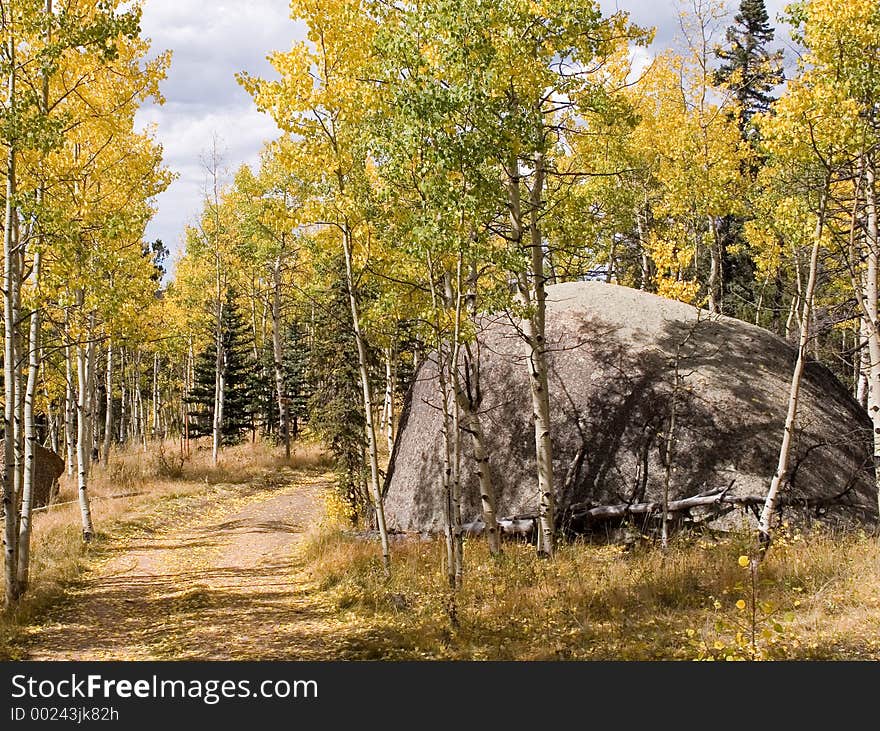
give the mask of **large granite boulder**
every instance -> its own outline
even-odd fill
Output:
[[[37,444],[35,452],[35,465],[33,507],[40,507],[48,505],[58,492],[58,480],[65,470],[64,460],[54,452]],[[4,441],[0,439],[0,474],[5,465],[5,458]]]
[[[559,513],[563,522],[590,506],[613,506],[662,500],[667,464],[666,433],[674,390],[677,420],[670,478],[670,500],[724,490],[728,499],[756,500],[764,495],[776,467],[796,350],[787,342],[765,330],[731,318],[712,316],[689,305],[629,288],[595,282],[559,284],[549,287],[547,320],[555,480]],[[875,521],[877,517],[877,497],[873,479],[870,419],[845,388],[824,366],[809,362],[805,372],[793,445],[791,474],[783,493],[786,510],[833,520]],[[498,516],[534,515],[537,510],[534,439],[523,345],[510,318],[499,316],[484,320],[480,336],[482,400],[480,416],[498,496]],[[429,358],[420,366],[406,403],[386,482],[386,512],[390,527],[411,531],[437,531],[444,523],[444,501],[439,486],[442,467],[441,422],[435,363]],[[465,440],[463,467],[463,519],[468,522],[480,516],[477,483],[469,438]],[[674,389],[676,364],[680,377],[679,389]]]

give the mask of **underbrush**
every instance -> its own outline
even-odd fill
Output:
[[[261,442],[247,443],[223,449],[218,466],[212,467],[210,446],[193,442],[189,457],[180,460],[180,444],[168,442],[162,444],[148,442],[148,449],[135,445],[111,454],[108,465],[94,464],[89,478],[91,511],[96,532],[90,544],[83,544],[75,477],[62,476],[59,494],[48,508],[37,510],[34,515],[29,590],[14,609],[0,613],[0,660],[16,658],[20,653],[20,641],[28,626],[40,621],[49,608],[58,606],[92,561],[100,555],[110,538],[118,539],[137,532],[149,532],[182,521],[190,514],[203,510],[205,497],[214,495],[218,487],[228,486],[232,490],[250,483],[256,489],[271,487],[279,470],[286,468],[317,472],[327,470],[327,458],[318,446],[297,444],[291,459],[286,461],[276,446]]]
[[[312,574],[356,632],[351,639],[350,655],[355,658],[537,660],[566,659],[627,660],[688,659],[880,659],[880,550],[876,539],[862,533],[845,535],[816,530],[807,534],[781,530],[770,553],[753,574],[751,537],[744,533],[718,538],[679,536],[665,553],[649,543],[631,548],[578,542],[561,546],[553,560],[536,559],[533,546],[505,543],[503,555],[492,559],[483,541],[467,540],[465,585],[454,597],[446,585],[444,540],[407,540],[394,543],[390,579],[383,572],[377,545],[327,525],[312,536],[306,550]]]

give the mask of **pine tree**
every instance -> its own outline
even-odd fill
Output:
[[[253,426],[253,386],[255,367],[248,342],[248,327],[238,305],[234,291],[230,290],[226,296],[221,327],[225,384],[222,434],[223,444],[234,444],[240,441],[244,433]],[[205,349],[197,355],[194,364],[194,382],[188,403],[195,406],[190,415],[191,422],[190,429],[191,436],[197,437],[211,434],[215,394],[215,375],[216,353],[214,342],[209,342]]]
[[[716,74],[716,82],[728,84],[739,102],[739,126],[745,138],[750,134],[751,120],[756,113],[768,111],[773,98],[772,90],[784,80],[781,64],[782,50],[770,52],[767,47],[774,40],[775,30],[770,24],[764,0],[741,0],[739,12],[734,16],[734,24],[727,29],[726,36],[728,47],[716,49],[716,54],[723,62]]]
[[[310,354],[307,337],[299,323],[293,321],[288,325],[284,338],[284,357],[282,362],[284,373],[285,392],[289,403],[291,438],[296,439],[303,423],[308,421],[309,409],[309,401],[313,392],[310,369]]]
[[[369,498],[365,489],[366,464],[365,419],[361,406],[360,377],[357,361],[350,357],[354,344],[354,334],[349,324],[350,314],[344,269],[341,262],[332,274],[322,307],[316,308],[314,325],[316,333],[322,333],[314,341],[310,354],[309,367],[314,379],[314,391],[308,401],[310,423],[328,447],[336,462],[337,488],[349,506],[351,519],[354,524],[359,518],[371,514]]]
[[[771,91],[784,80],[781,64],[783,51],[769,51],[767,47],[773,42],[775,34],[763,0],[741,0],[740,9],[726,33],[728,48],[716,48],[716,56],[724,62],[715,73],[715,83],[727,83],[737,100],[738,125],[743,139],[754,143],[757,134],[751,120],[756,114],[767,112],[774,99]],[[752,302],[755,265],[743,244],[744,219],[740,216],[725,216],[720,222],[719,231],[722,253],[722,277],[725,293],[726,302],[743,303]],[[752,313],[740,305],[725,308],[726,313],[745,319],[752,319]],[[744,164],[753,180],[757,174],[760,161],[756,155],[749,164]]]

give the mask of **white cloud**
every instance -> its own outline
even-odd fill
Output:
[[[256,163],[263,141],[276,137],[277,131],[269,117],[257,112],[248,96],[235,80],[235,74],[243,70],[260,75],[271,75],[271,68],[265,58],[271,51],[288,49],[293,41],[304,36],[303,27],[289,19],[288,0],[255,0],[209,4],[187,0],[145,0],[142,24],[143,35],[151,39],[154,52],[173,50],[172,66],[161,88],[167,102],[164,106],[148,105],[139,112],[137,121],[139,125],[156,124],[158,141],[163,145],[165,164],[180,177],[157,200],[158,212],[149,225],[146,234],[149,239],[160,238],[173,249],[179,245],[185,225],[194,219],[201,207],[205,175],[201,159],[210,147],[214,134],[219,137],[223,147],[225,167],[232,173],[243,163]]]
[[[173,248],[178,247],[185,225],[194,219],[201,207],[205,174],[201,160],[216,133],[225,146],[225,166],[232,172],[244,163],[256,163],[263,142],[277,135],[273,122],[255,110],[250,99],[234,80],[235,73],[244,70],[259,75],[272,75],[266,57],[271,51],[288,49],[294,41],[305,37],[304,26],[289,19],[288,0],[254,0],[208,4],[191,0],[145,0],[142,28],[156,52],[171,48],[174,54],[168,79],[161,86],[168,103],[161,107],[147,106],[138,115],[139,124],[156,123],[158,139],[163,145],[166,165],[180,176],[157,201],[159,211],[147,230],[148,239],[160,238]],[[645,27],[657,26],[657,33],[650,51],[637,50],[634,60],[637,66],[645,66],[654,52],[671,44],[678,33],[678,14],[683,5],[675,0],[600,0],[606,14],[620,9],[629,10],[631,21]],[[788,0],[767,0],[766,4],[772,23]],[[776,36],[779,46],[785,45],[787,30],[780,29]],[[732,16],[740,4],[736,0],[727,4]],[[790,63],[793,54],[786,52]]]

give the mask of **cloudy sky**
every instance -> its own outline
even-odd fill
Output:
[[[215,134],[219,139],[226,169],[231,173],[243,163],[256,163],[263,141],[277,135],[272,120],[256,111],[247,95],[237,84],[233,74],[243,70],[260,75],[272,74],[265,56],[272,50],[288,49],[294,40],[304,37],[304,28],[289,19],[288,0],[236,0],[205,3],[200,0],[144,0],[143,33],[152,40],[154,50],[173,49],[172,67],[162,87],[166,102],[163,106],[149,106],[140,111],[138,120],[141,124],[156,123],[167,166],[180,176],[158,200],[158,213],[148,226],[147,239],[160,238],[175,251],[179,246],[184,227],[194,219],[200,209],[206,178],[202,161]],[[600,0],[604,10],[611,13],[618,7],[629,10],[633,21],[644,26],[656,26],[657,32],[653,49],[668,48],[678,30],[679,4],[672,0]],[[784,0],[765,0],[772,20],[785,4]]]

